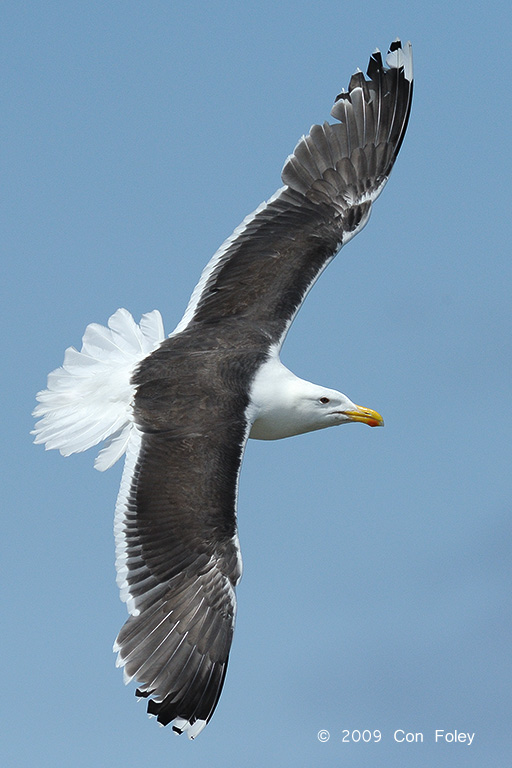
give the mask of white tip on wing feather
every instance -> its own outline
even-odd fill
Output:
[[[108,328],[94,323],[86,327],[80,352],[72,347],[66,349],[63,365],[49,374],[46,389],[37,394],[38,403],[33,414],[39,419],[34,428],[35,443],[44,443],[47,449],[57,449],[65,456],[86,450],[104,440],[110,440],[96,458],[95,467],[101,471],[108,468],[124,454],[129,439],[132,423],[132,402],[134,389],[130,382],[134,370],[138,363],[152,352],[165,337],[161,315],[157,310],[143,315],[139,326],[127,310],[119,309],[108,319]]]
[[[411,82],[413,78],[413,70],[412,47],[411,43],[407,41],[402,47],[392,51],[389,51],[386,57],[386,63],[389,68],[397,68],[404,67],[404,75],[405,79]],[[394,42],[399,42],[399,38]]]
[[[192,724],[186,719],[178,717],[173,722],[173,730],[178,734],[185,732],[189,739],[193,740],[205,727],[208,721],[198,719]]]

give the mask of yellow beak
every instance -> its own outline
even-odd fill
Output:
[[[343,413],[349,417],[351,421],[364,423],[372,427],[380,426],[384,426],[384,421],[381,415],[374,410],[356,405],[356,410],[348,410]]]

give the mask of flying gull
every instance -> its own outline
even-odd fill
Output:
[[[235,523],[239,471],[247,438],[273,440],[349,422],[382,425],[380,414],[354,404],[345,394],[299,379],[280,362],[279,353],[288,329],[309,290],[336,253],[367,224],[373,203],[385,186],[404,137],[412,102],[412,45],[393,41],[384,64],[378,49],[371,56],[366,76],[358,69],[330,111],[336,123],[313,126],[284,163],[281,188],[242,222],[207,264],[176,329],[166,338],[158,310],[144,315],[138,325],[124,308],[116,311],[105,328],[93,323],[86,328],[81,351],[66,349],[63,366],[49,374],[47,389],[37,394],[35,441],[66,456],[106,441],[94,464],[103,471],[126,455],[115,515],[117,581],[130,615],[114,643],[126,681],[137,680],[136,696],[148,698],[148,712],[178,732],[195,738],[211,718],[223,687],[235,622],[236,606],[235,590],[243,570]]]

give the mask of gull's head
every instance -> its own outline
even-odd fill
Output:
[[[297,377],[281,365],[278,376],[261,378],[253,389],[253,400],[255,404],[256,417],[253,423],[250,436],[257,439],[278,439],[352,422],[360,422],[372,426],[383,426],[383,417],[374,410],[357,405],[341,392],[314,384]]]
[[[372,427],[383,426],[384,422],[382,416],[372,409],[357,405],[344,394],[335,390],[304,382],[308,386],[296,393],[298,400],[295,404],[304,426],[309,422],[310,426],[303,431],[308,431],[354,422],[364,423]]]

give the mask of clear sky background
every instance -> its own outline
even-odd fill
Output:
[[[1,764],[26,768],[177,766],[388,767],[509,765],[511,704],[511,406],[510,9],[501,3],[403,1],[348,3],[333,0],[253,2],[6,2],[1,6],[1,162],[3,441]],[[413,42],[416,80],[411,122],[397,164],[367,228],[341,253],[311,292],[286,341],[282,359],[297,375],[340,390],[384,415],[384,430],[354,424],[267,444],[250,441],[240,483],[239,526],[246,573],[239,588],[238,623],[225,687],[212,722],[193,744],[150,721],[115,667],[111,645],[126,616],[115,586],[112,517],[122,465],[102,475],[92,470],[93,452],[66,459],[31,444],[33,398],[70,344],[78,346],[87,323],[104,322],[121,305],[135,315],[160,308],[169,333],[179,320],[204,264],[241,220],[279,187],[282,163],[311,124],[328,118],[333,99],[357,67],[365,68],[375,45],[384,49],[398,35]],[[343,729],[382,730],[380,744],[343,743]],[[434,743],[434,729],[475,733],[473,745]],[[396,744],[394,730],[424,732],[424,744]],[[331,732],[326,744],[316,738],[320,728]]]

